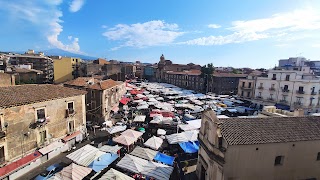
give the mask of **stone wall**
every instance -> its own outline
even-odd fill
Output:
[[[9,74],[4,73],[0,73],[0,87],[2,86],[6,86],[15,85],[15,80],[14,76],[12,76]]]

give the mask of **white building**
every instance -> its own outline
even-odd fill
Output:
[[[319,95],[320,89],[320,78],[312,74],[310,67],[303,66],[305,67],[294,67],[294,70],[289,70],[289,68],[277,70],[270,70],[267,77],[258,77],[257,80],[255,90],[255,97],[256,101],[262,104],[267,105],[276,105],[278,108],[290,110],[299,109],[303,109],[305,114],[309,112],[318,112],[320,107],[320,99]]]

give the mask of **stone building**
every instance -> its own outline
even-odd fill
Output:
[[[119,101],[126,92],[125,83],[118,81],[114,81],[110,79],[106,80],[100,80],[95,78],[87,77],[79,77],[79,78],[64,83],[64,86],[79,89],[85,90],[88,92],[86,96],[87,113],[87,121],[102,122],[109,120],[110,112],[117,112],[118,108]]]
[[[212,110],[208,109],[203,113],[200,131],[198,141],[199,139],[200,147],[198,153],[198,160],[196,172],[198,179],[203,180],[268,180],[319,179],[320,175],[319,171],[320,163],[320,121],[318,117],[311,116],[299,117],[277,117],[255,118],[231,118],[218,120],[215,114]]]
[[[15,77],[12,75],[5,73],[0,73],[0,87],[3,86],[8,86],[15,85]]]
[[[278,106],[276,108],[287,110],[303,109],[306,114],[315,112],[319,112],[320,108],[320,98],[319,94],[320,90],[320,78],[314,75],[310,69],[310,67],[304,66],[299,67],[294,67],[291,69],[287,68],[279,68],[269,71],[267,77],[258,77],[256,82],[255,93],[255,101],[257,104],[272,105]]]
[[[168,71],[172,71],[181,72],[187,70],[201,70],[201,67],[202,66],[191,63],[187,64],[173,64],[171,60],[166,60],[163,54],[162,54],[160,58],[160,60],[158,64],[157,63],[156,72],[156,80],[159,82],[165,82],[165,73]]]
[[[199,70],[191,70],[189,71],[184,71],[180,72],[168,71],[165,73],[165,82],[171,84],[175,85],[179,87],[192,90],[197,91],[199,92],[203,90],[203,78],[201,78],[201,71]]]
[[[219,95],[223,94],[226,95],[230,95],[237,94],[238,90],[238,86],[239,82],[240,79],[244,79],[248,76],[246,74],[242,74],[224,73],[213,73],[208,79],[208,83],[207,92],[211,92]]]
[[[37,54],[32,50],[27,50],[29,51],[24,54],[20,54],[8,55],[10,58],[9,62],[10,62],[11,65],[29,65],[33,66],[30,68],[33,69],[38,70],[43,72],[42,81],[44,83],[53,83],[54,78],[53,61],[52,59],[44,55],[44,53],[40,52]]]
[[[17,86],[0,87],[0,95],[1,99],[0,104],[0,156],[1,164],[9,162],[22,157],[32,152],[36,149],[44,146],[51,142],[58,140],[73,132],[85,129],[86,120],[85,113],[85,97],[86,91],[83,91],[65,87],[53,85],[19,85]]]
[[[254,99],[255,89],[257,76],[253,74],[249,74],[246,79],[239,79],[238,87],[238,91],[237,95],[242,98],[244,99],[248,99],[249,100]]]
[[[11,70],[6,72],[9,74],[11,74],[15,76],[15,80],[17,85],[22,84],[39,84],[43,83],[43,72],[41,71],[29,68],[11,67],[6,69],[10,69]]]
[[[76,78],[80,76],[80,67],[82,63],[82,59],[77,57],[69,57],[55,56],[51,56],[54,62],[54,83],[59,84],[57,83],[62,83]]]

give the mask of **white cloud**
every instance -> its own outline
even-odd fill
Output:
[[[69,11],[72,12],[76,12],[80,10],[84,4],[85,2],[85,0],[73,0],[70,5],[69,7]]]
[[[62,0],[41,0],[31,1],[19,0],[19,2],[0,2],[0,10],[8,11],[8,15],[17,20],[21,20],[31,23],[35,28],[40,33],[47,39],[51,46],[70,52],[84,54],[84,53],[80,51],[79,40],[78,38],[72,36],[68,37],[69,41],[73,41],[69,44],[65,44],[58,39],[59,35],[63,31],[62,22],[61,18],[63,15],[61,11],[58,7],[62,2]]]
[[[111,49],[116,50],[123,47],[139,47],[139,48],[143,47],[160,45],[173,43],[172,42],[178,37],[185,33],[184,32],[180,32],[177,24],[169,24],[163,21],[155,20],[156,21],[151,21],[143,23],[131,24],[132,25],[123,24],[119,24],[112,28],[109,28],[103,35],[110,40],[121,41],[124,43],[119,46]]]
[[[280,41],[291,41],[295,39],[302,39],[301,34],[304,34],[303,37],[308,37],[307,33],[320,29],[320,13],[312,8],[307,8],[305,9],[297,10],[290,12],[285,13],[275,14],[268,18],[264,18],[244,21],[235,21],[231,23],[232,27],[226,29],[232,32],[231,34],[222,36],[211,36],[198,38],[184,42],[178,44],[203,45],[220,45],[232,43],[238,43],[263,39],[270,38],[276,38]],[[217,26],[212,25],[213,28]]]
[[[209,24],[208,27],[211,28],[216,29],[221,27],[221,25],[215,24]]]
[[[185,42],[179,43],[178,44],[197,45],[207,46],[212,45],[221,45],[233,43],[239,43],[256,40],[263,39],[267,38],[269,36],[266,34],[259,34],[252,32],[254,33],[252,33],[237,32],[232,34],[224,36],[211,36],[199,38],[191,40]]]
[[[100,26],[105,29],[108,28],[108,27],[109,26],[105,25]]]

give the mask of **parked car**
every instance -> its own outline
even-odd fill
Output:
[[[35,179],[36,180],[46,180],[53,176],[56,173],[60,171],[64,168],[65,164],[60,164],[56,163],[58,164],[54,164],[50,166],[43,172],[38,175]]]

